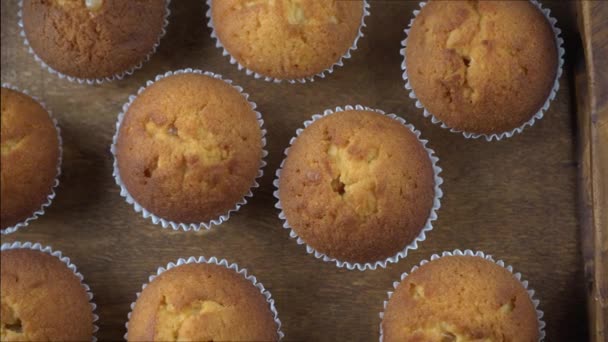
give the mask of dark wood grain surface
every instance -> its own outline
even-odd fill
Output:
[[[587,336],[584,282],[577,213],[577,169],[573,62],[576,33],[576,16],[569,2],[547,2],[565,33],[567,62],[559,93],[543,120],[514,138],[500,142],[470,141],[430,123],[408,98],[401,79],[399,45],[417,2],[395,1],[373,1],[365,37],[351,59],[328,78],[305,84],[271,84],[245,75],[223,57],[209,36],[201,0],[173,1],[169,29],[156,55],[139,71],[123,81],[98,86],[78,85],[57,78],[39,67],[23,46],[17,27],[17,0],[2,0],[1,5],[1,80],[26,89],[44,99],[59,120],[64,140],[64,167],[55,201],[44,216],[26,228],[2,238],[2,242],[29,240],[48,244],[70,256],[90,284],[99,308],[100,340],[121,340],[131,300],[157,266],[191,255],[219,256],[250,270],[273,293],[287,340],[376,340],[378,336],[378,314],[392,282],[418,262],[432,254],[457,248],[482,250],[514,266],[537,292],[547,324],[548,341],[584,341]],[[435,227],[420,248],[398,263],[377,271],[347,271],[313,258],[282,229],[272,195],[272,180],[291,135],[313,114],[338,105],[359,103],[399,114],[419,128],[440,157],[445,194]],[[122,199],[112,177],[112,159],[109,150],[117,114],[129,95],[157,74],[186,67],[198,68],[219,73],[243,86],[264,116],[268,133],[268,167],[254,198],[224,225],[201,233],[167,231],[142,218]]]
[[[587,289],[590,335],[592,341],[602,342],[608,340],[608,28],[608,3],[588,1],[579,3],[579,24],[581,35],[582,51],[577,51],[580,57],[576,60],[575,71],[578,120],[579,172],[579,202],[582,248]]]

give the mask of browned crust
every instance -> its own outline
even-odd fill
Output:
[[[121,125],[117,143],[117,159],[121,178],[129,192],[137,202],[157,216],[180,223],[194,223],[207,222],[229,211],[249,190],[257,175],[262,154],[261,131],[255,113],[244,96],[224,81],[197,74],[182,74],[164,78],[146,89],[131,105]]]
[[[318,251],[340,260],[352,262],[371,262],[381,260],[394,255],[413,240],[424,226],[433,204],[434,192],[434,176],[431,162],[426,151],[410,130],[395,120],[374,112],[362,111],[345,111],[333,114],[318,120],[304,130],[291,147],[280,177],[279,195],[287,220],[299,236]]]
[[[56,129],[46,110],[34,100],[25,94],[6,88],[1,88],[1,131],[0,142],[2,147],[0,171],[1,179],[0,225],[2,229],[13,226],[29,217],[47,201],[47,197],[52,191],[53,182],[57,175],[57,169],[59,154],[59,143]]]
[[[47,0],[23,0],[23,18],[24,30],[30,45],[37,55],[52,68],[67,75],[82,78],[98,78],[109,77],[132,68],[145,59],[156,44],[164,26],[165,0],[139,0],[135,1],[113,0],[103,0],[101,8],[90,12],[83,1]]]
[[[461,256],[441,257],[424,265],[403,279],[389,301],[382,322],[384,341],[482,341],[537,342],[539,337],[539,329],[535,308],[526,290],[510,272],[492,262],[479,257]]]
[[[239,274],[222,266],[201,263],[181,265],[164,272],[147,285],[138,299],[129,322],[127,340],[132,341],[148,341],[159,340],[160,336],[172,335],[174,339],[198,341],[265,341],[277,339],[277,327],[268,303],[265,298],[255,286]],[[204,313],[191,309],[195,303],[203,302],[208,308]],[[160,311],[168,309],[176,313],[165,317],[163,321],[159,320]],[[171,328],[165,323],[177,318],[179,322]],[[177,317],[180,312],[184,313],[182,317]]]
[[[57,258],[42,252],[25,249],[14,249],[1,252],[1,309],[2,341],[20,340],[39,341],[91,341],[93,334],[93,317],[87,294],[79,279],[75,275],[66,265]],[[16,335],[6,331],[6,325],[20,325],[23,334]],[[16,324],[16,319],[20,319],[20,324]]]
[[[283,79],[303,78],[317,74],[330,67],[340,59],[352,45],[357,36],[363,13],[363,1],[336,1],[250,0],[246,1],[236,0],[213,1],[212,16],[216,33],[223,46],[239,63],[247,68],[263,75]]]
[[[406,52],[406,61],[409,80],[418,98],[427,110],[450,127],[473,133],[499,133],[512,130],[527,122],[542,106],[550,94],[557,70],[557,51],[552,28],[542,13],[529,1],[431,1],[420,11],[409,34]]]

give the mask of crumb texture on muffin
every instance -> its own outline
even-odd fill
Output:
[[[144,60],[147,55],[151,53],[158,40],[163,28],[166,9],[165,0],[142,0],[134,1],[112,0],[23,0],[23,18],[24,30],[30,45],[37,55],[52,68],[66,75],[88,79],[109,77],[131,69]]]
[[[479,257],[465,256],[448,256],[429,262],[407,276],[399,285],[388,302],[382,323],[384,341],[431,341],[454,342],[458,341],[525,342],[537,342],[539,337],[538,321],[535,308],[525,288],[510,272],[492,262]]]
[[[255,286],[241,275],[222,266],[201,263],[181,265],[164,272],[148,284],[137,301],[128,324],[128,341],[269,341],[278,339],[277,328],[269,305],[265,298]]]
[[[121,178],[129,192],[138,203],[157,216],[179,223],[194,223],[207,222],[227,213],[249,190],[257,176],[262,154],[261,130],[254,111],[244,96],[232,86],[221,80],[198,74],[179,74],[162,79],[144,90],[130,106],[121,125],[117,143],[117,157]]]
[[[212,5],[212,18],[218,38],[227,51],[243,66],[260,74],[281,79],[294,79],[312,76],[329,68],[341,58],[353,44],[359,30],[363,13],[363,1],[309,0],[215,0]]]
[[[55,257],[42,252],[26,249],[14,249],[1,251],[1,300],[0,333],[2,341],[91,341],[93,334],[93,316],[87,293],[77,277],[65,264]]]
[[[57,166],[59,158],[59,143],[56,129],[47,111],[31,97],[17,91],[2,87],[1,92],[1,131],[0,142],[1,146],[0,185],[1,200],[0,205],[0,225],[2,229],[13,226],[29,217],[47,201],[47,197],[52,191],[53,182],[57,175]]]
[[[409,79],[416,95],[425,108],[449,127],[472,133],[500,133],[519,127],[530,119],[542,106],[550,94],[557,70],[557,50],[553,31],[549,23],[536,6],[527,1],[475,1],[429,1],[416,18],[409,34],[406,52],[406,63]]]
[[[319,251],[337,259],[352,262],[374,262],[394,255],[413,240],[424,226],[432,208],[434,195],[434,174],[428,153],[410,130],[399,122],[379,113],[355,110],[334,113],[316,121],[304,130],[291,147],[280,177],[279,197],[289,224],[306,243]]]

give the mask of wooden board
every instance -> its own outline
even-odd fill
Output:
[[[587,338],[586,293],[581,253],[577,201],[577,163],[573,60],[577,46],[576,16],[571,2],[547,2],[563,30],[568,55],[560,90],[545,118],[522,134],[506,141],[490,143],[479,140],[466,140],[425,120],[405,91],[401,79],[399,47],[416,2],[394,1],[374,1],[359,51],[329,78],[305,84],[272,84],[249,77],[228,62],[211,40],[204,17],[205,8],[200,0],[173,1],[168,33],[161,43],[159,51],[144,68],[123,81],[97,86],[81,85],[63,81],[41,69],[23,47],[17,25],[17,0],[1,1],[1,78],[43,98],[59,119],[65,144],[64,165],[57,197],[45,216],[18,232],[2,238],[2,242],[29,240],[48,244],[70,256],[90,284],[99,308],[100,340],[121,340],[130,303],[155,268],[181,257],[204,255],[223,257],[250,270],[274,295],[287,340],[376,340],[378,336],[378,314],[392,282],[424,258],[441,251],[468,248],[485,251],[506,262],[522,273],[536,291],[547,323],[547,341],[583,341]],[[435,227],[420,248],[398,263],[381,270],[363,272],[342,270],[311,257],[283,230],[274,205],[272,181],[288,141],[303,121],[329,107],[358,103],[399,114],[419,128],[440,157],[445,194]],[[122,199],[111,175],[112,159],[109,149],[118,112],[128,96],[157,74],[186,67],[200,68],[220,73],[245,88],[264,116],[268,133],[268,167],[253,200],[226,223],[207,232],[191,233],[167,231],[142,218]]]
[[[587,285],[590,334],[591,340],[600,342],[608,340],[608,178],[608,28],[608,4],[586,1],[579,4],[579,24],[584,52],[580,51],[575,66],[579,140],[579,200],[581,224],[581,235],[584,261],[585,279]]]

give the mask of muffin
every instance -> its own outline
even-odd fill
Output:
[[[549,96],[555,81],[558,67],[558,56],[555,37],[551,25],[541,11],[529,1],[431,1],[422,9],[414,21],[407,39],[405,67],[413,92],[428,112],[449,127],[459,131],[477,134],[496,134],[513,130],[528,122],[541,108]]]
[[[277,327],[269,304],[258,288],[241,275],[225,267],[213,264],[199,263],[190,263],[169,269],[161,274],[145,287],[136,302],[128,323],[127,341],[268,341],[278,339]]]
[[[223,0],[210,2],[210,25],[224,49],[242,66],[261,75],[277,79],[300,79],[313,76],[330,68],[342,58],[356,42],[364,13],[364,0],[346,1],[304,0],[275,0],[271,1],[253,0]]]
[[[337,260],[353,263],[362,263],[382,261],[400,252],[419,235],[431,213],[435,195],[435,185],[433,165],[427,151],[411,130],[396,120],[376,112],[364,110],[345,110],[328,115],[315,121],[300,134],[290,148],[278,180],[278,197],[288,224],[305,243],[317,251]]]
[[[166,220],[187,224],[205,223],[229,212],[250,190],[260,169],[262,154],[262,131],[252,104],[235,87],[220,79],[196,73],[181,73],[163,78],[143,90],[131,104],[125,114],[119,129],[116,146],[117,167],[124,186],[137,203],[153,214]]]
[[[388,301],[382,322],[383,341],[492,341],[535,342],[539,340],[539,324],[535,307],[526,289],[508,270],[479,256],[445,256],[426,263],[404,278]]]
[[[0,169],[1,177],[0,226],[3,231],[25,221],[37,211],[50,202],[49,196],[54,194],[53,188],[55,184],[60,160],[60,146],[57,129],[48,112],[37,102],[26,94],[8,88],[2,87],[1,92],[1,133],[0,137],[1,151],[1,160]]]
[[[76,275],[59,259],[44,252],[28,249],[9,249],[1,252],[1,275],[0,279],[1,287],[1,298],[0,333],[2,341],[91,341],[93,337],[93,315],[87,292]]]
[[[168,13],[165,0],[128,1],[118,0],[49,0],[24,0],[22,10],[23,29],[30,46],[38,57],[51,68],[68,76],[83,79],[102,79],[124,74],[138,67],[155,49],[164,31],[165,17]]]

